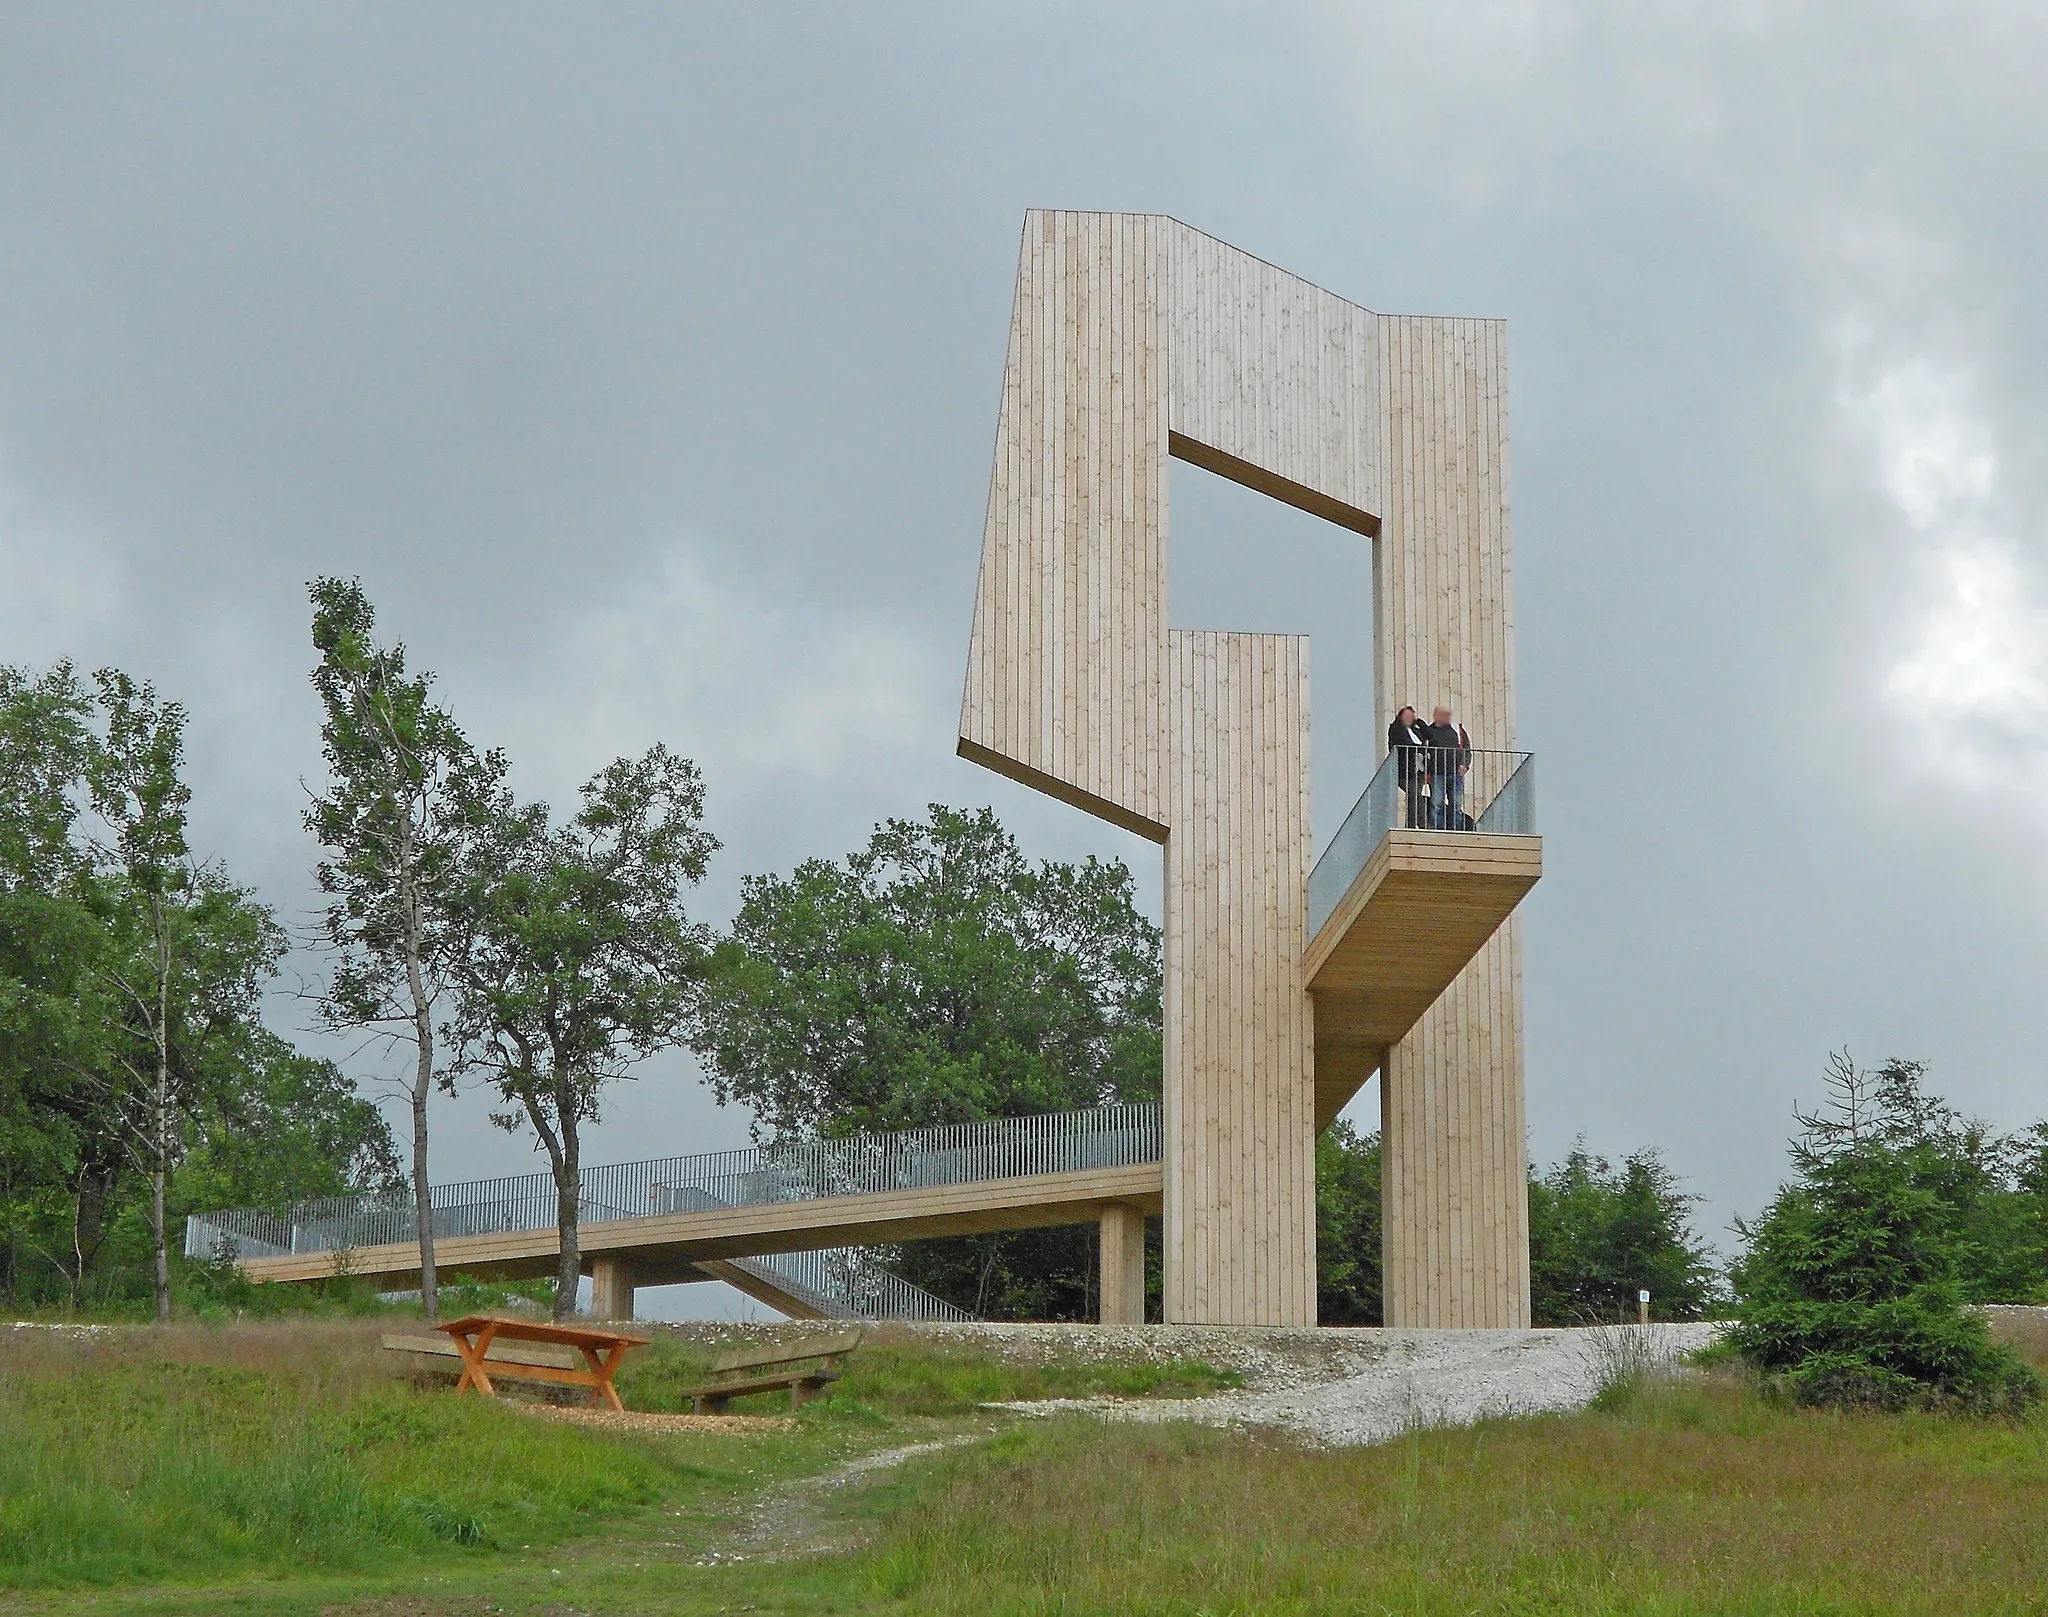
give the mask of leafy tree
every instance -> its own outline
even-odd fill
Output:
[[[1845,1052],[1830,1060],[1827,1106],[1814,1114],[1795,1112],[1804,1132],[1790,1143],[1796,1173],[1754,1225],[1738,1225],[1748,1246],[1734,1273],[1739,1319],[1730,1339],[1751,1363],[1780,1377],[1801,1401],[1898,1407],[1919,1402],[1995,1410],[2019,1408],[2040,1397],[2040,1379],[2008,1349],[1992,1342],[1982,1316],[1966,1308],[1965,1268],[1972,1261],[1971,1208],[1981,1199],[1980,1163],[1970,1127],[1922,1088],[1923,1066],[1895,1060],[1873,1073],[1858,1070]]]
[[[1349,1123],[1339,1118],[1318,1138],[1316,1162],[1318,1302],[1318,1322],[1329,1325],[1379,1325],[1383,1319],[1382,1184],[1381,1139],[1377,1132],[1360,1136]]]
[[[389,1126],[376,1106],[361,1097],[345,1073],[334,1062],[305,1055],[265,1028],[256,1028],[240,1052],[235,1083],[214,1086],[202,1139],[177,1179],[179,1200],[194,1208],[252,1205],[279,1209],[310,1199],[392,1189],[405,1182]]]
[[[99,1091],[85,1080],[105,1065],[96,977],[87,969],[96,951],[100,927],[90,906],[90,864],[75,832],[86,768],[92,751],[91,696],[67,663],[42,673],[0,665],[0,1188],[8,1230],[0,1286],[16,1291],[25,1246],[66,1272],[75,1296],[78,1275],[100,1243],[106,1207],[126,1155],[119,1150],[86,1153],[77,1118],[98,1108]],[[57,1221],[68,1226],[67,1248],[81,1255],[74,1269],[47,1239]],[[72,1186],[70,1217],[56,1221],[50,1215]]]
[[[1160,943],[1158,931],[1135,910],[1133,880],[1122,863],[1030,864],[989,809],[967,814],[933,804],[928,822],[887,821],[845,864],[807,860],[789,877],[748,877],[734,928],[713,953],[698,1037],[720,1099],[741,1101],[778,1134],[838,1134],[1033,1114],[1124,1099],[1157,1099],[1160,1085]]]
[[[810,859],[789,875],[748,878],[732,931],[714,949],[694,1041],[721,1100],[750,1105],[760,1126],[781,1135],[826,1136],[1024,1115],[1159,1096],[1161,1072],[1161,935],[1135,908],[1132,874],[1120,862],[1030,863],[990,810],[965,813],[933,804],[925,821],[888,820],[844,863]],[[1074,1228],[913,1243],[900,1258],[907,1277],[979,1314],[1086,1318],[1094,1308],[1093,1232]]]
[[[437,1075],[436,1016],[470,946],[464,895],[470,857],[505,772],[504,759],[496,752],[478,753],[449,714],[430,700],[431,673],[408,674],[404,645],[379,646],[374,639],[374,610],[358,582],[322,576],[311,585],[313,642],[320,658],[312,679],[323,708],[322,737],[330,788],[307,808],[304,822],[328,853],[316,868],[320,886],[332,899],[323,922],[335,958],[321,1016],[332,1030],[361,1030],[412,1047],[412,1072],[405,1086],[411,1117],[412,1183],[420,1242],[422,1299],[427,1319],[438,1317],[438,1286],[428,1164],[428,1106]]]
[[[468,914],[476,944],[464,958],[455,1025],[464,1067],[486,1073],[516,1110],[493,1115],[508,1130],[530,1124],[547,1154],[556,1187],[561,1244],[555,1303],[557,1318],[574,1309],[580,1268],[578,1230],[581,1124],[598,1118],[601,1090],[639,1059],[684,1042],[711,934],[684,912],[683,890],[701,881],[719,841],[702,827],[703,786],[695,765],[658,745],[639,760],[618,760],[582,787],[582,808],[567,823],[554,827],[544,804],[518,808],[502,793],[469,865]]]
[[[2048,1305],[2048,1122],[2041,1122],[2007,1143],[2014,1178],[2002,1249],[2010,1255],[2012,1273],[2004,1278],[1999,1299]]]
[[[1689,1226],[1690,1209],[1700,1199],[1684,1192],[1654,1148],[1630,1153],[1617,1169],[1579,1142],[1545,1174],[1531,1173],[1529,1192],[1532,1315],[1538,1324],[1573,1324],[1636,1317],[1638,1289],[1649,1289],[1657,1318],[1693,1321],[1706,1315],[1719,1299],[1718,1268],[1709,1250],[1693,1236]]]
[[[1651,1288],[1659,1318],[1699,1319],[1720,1300],[1719,1278],[1710,1253],[1691,1233],[1687,1215],[1696,1198],[1684,1194],[1654,1149],[1632,1153],[1618,1170],[1580,1145],[1547,1171],[1529,1170],[1532,1308],[1537,1323],[1568,1324],[1634,1314],[1636,1290]],[[1318,1317],[1324,1324],[1377,1325],[1383,1318],[1382,1140],[1377,1132],[1361,1135],[1340,1118],[1317,1141]]]
[[[166,1192],[171,1174],[182,1160],[220,1064],[256,1023],[261,991],[285,950],[285,939],[270,912],[213,866],[195,863],[186,840],[186,811],[191,794],[182,777],[184,709],[116,670],[96,674],[107,733],[87,764],[93,805],[113,839],[101,852],[100,898],[108,938],[97,967],[121,1018],[109,1081],[120,1126],[148,1181],[156,1311],[160,1321],[170,1316],[171,1292],[166,1226]]]

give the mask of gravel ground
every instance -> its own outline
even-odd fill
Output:
[[[1117,1358],[1196,1357],[1244,1372],[1249,1385],[1241,1391],[1197,1399],[1057,1400],[1007,1406],[1032,1416],[1081,1410],[1124,1420],[1188,1420],[1217,1425],[1253,1425],[1283,1428],[1312,1443],[1340,1446],[1376,1443],[1419,1425],[1460,1425],[1497,1415],[1581,1408],[1617,1368],[1665,1366],[1712,1340],[1717,1328],[1709,1324],[1528,1331],[1252,1330],[1182,1327],[920,1327],[921,1337],[944,1333],[997,1351],[1070,1351]]]
[[[502,1401],[520,1412],[542,1418],[607,1430],[661,1433],[712,1431],[753,1435],[790,1429],[795,1423],[789,1418],[609,1410],[576,1405],[554,1405],[507,1399]]]

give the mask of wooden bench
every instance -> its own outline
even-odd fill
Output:
[[[600,1404],[621,1412],[624,1408],[612,1380],[627,1350],[650,1340],[608,1331],[515,1318],[472,1316],[433,1327],[440,1335],[384,1335],[384,1349],[440,1359],[455,1357],[462,1367],[456,1393],[472,1387],[480,1396],[495,1396],[494,1378],[590,1387]]]
[[[710,1373],[718,1379],[699,1387],[684,1389],[683,1396],[691,1397],[696,1414],[722,1413],[732,1398],[788,1387],[793,1410],[801,1407],[806,1398],[839,1378],[839,1363],[859,1346],[864,1336],[864,1327],[816,1335],[785,1344],[730,1351],[715,1359]]]

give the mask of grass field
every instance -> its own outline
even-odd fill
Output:
[[[752,1435],[614,1436],[549,1422],[396,1378],[375,1349],[375,1328],[335,1323],[126,1332],[82,1354],[62,1341],[0,1342],[0,1591],[0,1610],[338,1613],[383,1617],[480,1617],[487,1612],[1141,1612],[2024,1612],[2048,1606],[2048,1417],[2012,1425],[1909,1416],[1840,1416],[1776,1407],[1733,1372],[1697,1373],[1619,1391],[1594,1412],[1413,1433],[1380,1448],[1318,1454],[1258,1435],[1071,1419],[1016,1423],[978,1408],[982,1400],[1073,1392],[1201,1392],[1226,1380],[1201,1366],[1036,1368],[902,1341],[862,1351],[847,1379],[790,1427]],[[636,1371],[628,1400],[654,1408],[696,1369],[689,1352],[668,1344]],[[838,1467],[881,1449],[958,1440],[855,1487],[823,1487]]]

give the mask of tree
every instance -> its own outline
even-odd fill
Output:
[[[1539,1324],[1575,1324],[1635,1317],[1638,1289],[1649,1289],[1657,1318],[1689,1321],[1705,1316],[1719,1298],[1718,1268],[1711,1253],[1689,1228],[1690,1210],[1700,1198],[1687,1194],[1654,1148],[1629,1153],[1618,1168],[1587,1151],[1582,1140],[1545,1174],[1530,1173],[1529,1200],[1532,1317]]]
[[[842,864],[814,858],[785,876],[749,877],[732,930],[714,949],[694,1041],[720,1099],[751,1106],[759,1128],[799,1139],[1026,1115],[1159,1096],[1161,1077],[1161,934],[1136,910],[1133,877],[1120,862],[1030,863],[989,809],[966,813],[932,804],[926,821],[888,820]],[[914,1243],[902,1253],[901,1270],[918,1284],[980,1314],[1083,1318],[1095,1305],[1091,1232],[1068,1228]]]
[[[217,1061],[254,1024],[263,985],[284,953],[285,939],[270,912],[217,868],[193,861],[185,833],[190,791],[182,778],[184,709],[116,670],[95,675],[107,730],[87,765],[93,805],[113,839],[102,851],[99,890],[107,938],[97,967],[121,1014],[109,1082],[119,1123],[149,1183],[156,1313],[160,1321],[169,1319],[171,1300],[166,1224],[166,1185],[185,1152]]]
[[[733,929],[714,952],[698,1037],[720,1099],[747,1103],[770,1129],[787,1135],[838,1134],[1032,1114],[1123,1099],[1157,1099],[1160,1083],[1160,948],[1158,931],[1136,911],[1131,873],[1119,862],[1031,865],[989,810],[966,814],[933,804],[928,822],[888,821],[843,865],[807,860],[789,877],[749,877]]]
[[[1803,1132],[1790,1143],[1795,1173],[1755,1224],[1738,1224],[1747,1249],[1733,1272],[1739,1320],[1729,1339],[1753,1365],[1779,1378],[1800,1401],[1898,1407],[1915,1403],[2009,1411],[2038,1400],[2041,1379],[2008,1349],[1991,1341],[1983,1316],[1965,1307],[1971,1204],[1980,1196],[1978,1152],[1968,1144],[1972,1130],[1922,1088],[1922,1065],[1894,1060],[1873,1073],[1859,1070],[1845,1052],[1830,1058],[1826,1107],[1810,1114],[1794,1110]]]
[[[213,1086],[202,1142],[181,1171],[177,1187],[184,1205],[200,1207],[255,1206],[280,1209],[317,1198],[393,1189],[405,1181],[388,1123],[375,1105],[361,1097],[345,1073],[333,1061],[307,1056],[267,1029],[257,1028],[239,1051],[236,1082]]]
[[[374,611],[358,582],[321,577],[311,585],[313,641],[320,659],[312,678],[323,707],[322,741],[330,788],[307,809],[304,822],[328,853],[316,868],[320,886],[332,899],[323,922],[335,958],[321,1016],[332,1030],[362,1030],[412,1047],[412,1070],[405,1087],[411,1114],[412,1182],[420,1246],[422,1296],[427,1319],[437,1317],[438,1287],[428,1165],[428,1105],[437,1076],[436,1017],[470,944],[463,898],[470,851],[481,833],[506,767],[500,753],[477,753],[449,714],[430,700],[431,673],[407,674],[405,646],[378,647],[373,637]]]
[[[684,1042],[711,934],[685,914],[683,890],[701,881],[719,841],[702,827],[703,786],[695,764],[658,745],[639,760],[620,759],[584,785],[579,813],[557,828],[542,804],[517,807],[502,793],[470,861],[467,908],[475,946],[464,956],[455,1024],[463,1067],[487,1073],[503,1098],[519,1109],[493,1115],[502,1128],[532,1127],[548,1156],[557,1192],[560,1252],[554,1309],[558,1319],[574,1310],[579,1276],[580,1128],[598,1117],[602,1090],[638,1060]]]
[[[1316,1164],[1318,1293],[1318,1321],[1327,1325],[1380,1325],[1383,1317],[1382,1158],[1380,1134],[1358,1135],[1349,1123],[1339,1118],[1318,1138]]]
[[[90,864],[75,834],[88,760],[92,754],[91,697],[67,662],[42,674],[0,664],[0,1188],[8,1230],[0,1286],[16,1292],[24,1247],[37,1250],[67,1277],[74,1299],[87,1261],[99,1245],[106,1207],[125,1156],[120,1150],[93,1152],[77,1117],[97,1108],[99,1091],[85,1079],[105,1066],[97,978],[87,969],[98,941],[98,923],[84,899],[90,888]],[[55,1251],[49,1209],[69,1191],[68,1246],[77,1259],[70,1265]]]
[[[1618,1170],[1578,1145],[1545,1173],[1529,1168],[1532,1313],[1538,1324],[1572,1324],[1633,1314],[1637,1289],[1651,1289],[1659,1318],[1694,1319],[1705,1316],[1721,1296],[1714,1257],[1689,1229],[1689,1210],[1698,1198],[1686,1195],[1654,1149],[1630,1153]],[[1317,1141],[1318,1314],[1324,1324],[1377,1325],[1383,1319],[1382,1152],[1378,1133],[1360,1135],[1340,1118]]]

